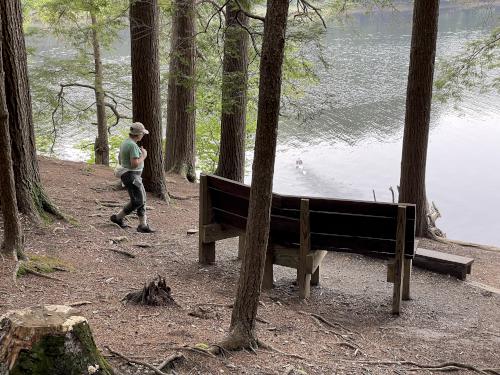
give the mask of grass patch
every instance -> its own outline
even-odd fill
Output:
[[[51,273],[58,271],[66,271],[70,272],[74,269],[72,266],[57,258],[48,256],[38,255],[27,255],[29,260],[25,262],[21,262],[16,276],[21,277],[29,273],[29,269],[37,272],[46,274]]]

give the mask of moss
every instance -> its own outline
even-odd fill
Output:
[[[31,350],[22,350],[18,357],[10,375],[77,375],[88,374],[88,365],[99,365],[99,371],[95,374],[100,375],[113,375],[113,370],[97,349],[91,334],[90,327],[85,323],[79,323],[73,327],[73,331],[68,332],[66,335],[48,335],[43,337],[32,346]]]
[[[28,255],[28,261],[20,264],[17,276],[20,277],[27,274],[29,269],[42,273],[51,273],[57,271],[57,268],[61,268],[70,271],[75,269],[70,265],[57,258],[47,256],[39,255]]]

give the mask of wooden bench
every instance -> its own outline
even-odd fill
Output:
[[[466,276],[471,273],[471,269],[474,259],[466,257],[431,250],[420,248],[416,249],[416,255],[414,261],[415,266],[443,274],[448,274],[456,277],[461,280],[466,280]]]
[[[300,298],[307,298],[310,294],[310,285],[318,285],[321,262],[327,251],[350,252],[394,259],[388,268],[388,281],[394,282],[393,299],[393,313],[399,313],[401,308],[401,299],[410,299],[410,285],[412,262],[415,252],[415,205],[301,197],[273,194],[272,198],[270,232],[263,283],[262,288],[271,288],[273,283],[273,264],[296,268]],[[211,264],[215,262],[215,241],[244,235],[246,228],[249,203],[250,187],[246,185],[212,175],[201,174],[200,182],[199,262],[203,264]]]

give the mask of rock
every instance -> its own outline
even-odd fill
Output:
[[[62,375],[74,375],[87,374],[95,369],[94,374],[107,375],[113,375],[113,371],[96,347],[88,322],[84,317],[77,315],[77,311],[69,306],[55,305],[48,305],[6,312],[0,319],[0,375],[34,375],[39,374]]]
[[[125,236],[118,236],[120,237],[116,237],[110,238],[110,241],[115,244],[121,243],[123,242],[127,242],[128,240],[129,239]]]

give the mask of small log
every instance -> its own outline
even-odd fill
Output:
[[[8,312],[0,318],[0,375],[22,375],[49,374],[54,375],[87,374],[93,369],[100,375],[113,375],[113,370],[98,350],[95,344],[88,322],[84,317],[76,315],[77,311],[69,306],[53,305],[47,305]]]

